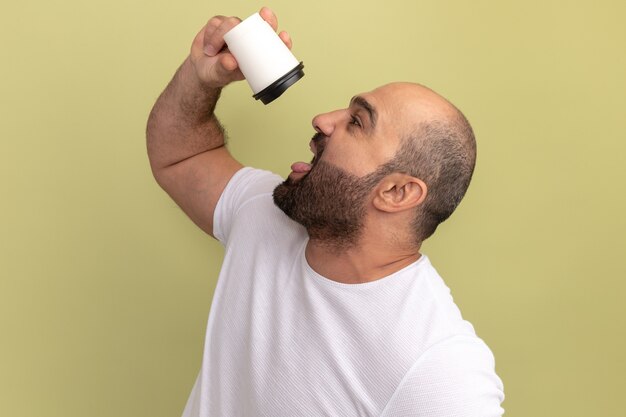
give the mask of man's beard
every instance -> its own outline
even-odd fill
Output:
[[[274,202],[286,215],[306,228],[310,238],[338,249],[346,249],[356,244],[364,225],[367,198],[372,190],[381,178],[377,175],[370,174],[364,177],[358,177],[328,163],[320,160],[314,161],[312,169],[298,181],[288,179],[276,187],[273,194]],[[320,151],[317,158],[322,155]]]

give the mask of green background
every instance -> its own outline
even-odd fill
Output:
[[[269,3],[294,39],[294,54],[305,63],[306,76],[270,107],[254,101],[245,82],[226,88],[217,111],[229,131],[231,151],[244,163],[286,174],[292,161],[309,158],[310,120],[315,114],[345,106],[352,95],[394,80],[418,81],[431,87],[458,105],[472,122],[478,138],[479,154],[473,185],[457,212],[423,248],[449,285],[460,308],[495,354],[497,371],[505,383],[507,416],[622,416],[625,366],[626,191],[626,4],[622,1],[330,1],[300,2],[277,0]],[[200,365],[205,327],[222,253],[220,246],[196,228],[152,180],[145,151],[145,122],[152,105],[186,54],[197,31],[213,14],[248,16],[263,4],[255,1],[28,1],[3,3],[0,26],[0,416],[52,416],[180,416]]]

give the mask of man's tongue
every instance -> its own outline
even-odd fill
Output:
[[[294,162],[296,163],[292,164],[291,169],[294,173],[306,173],[310,171],[312,166],[308,163],[302,162]]]

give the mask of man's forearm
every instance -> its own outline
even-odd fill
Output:
[[[173,165],[203,152],[223,146],[224,142],[223,130],[214,113],[215,106],[220,95],[221,89],[208,87],[199,80],[188,57],[179,68],[171,81],[156,102],[150,114],[147,125],[147,146],[152,170],[156,173],[160,169]]]

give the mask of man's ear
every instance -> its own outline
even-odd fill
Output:
[[[394,173],[387,176],[376,186],[373,204],[379,210],[387,212],[398,212],[412,208],[422,204],[426,197],[428,190],[424,181],[406,174]]]

